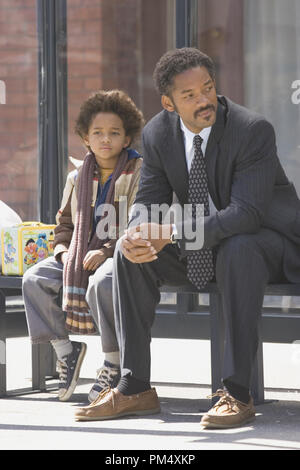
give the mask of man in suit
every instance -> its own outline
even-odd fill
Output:
[[[174,192],[181,206],[201,204],[204,208],[204,219],[193,210],[191,216],[173,224],[148,220],[142,222],[137,215],[132,217],[127,233],[118,242],[114,260],[114,303],[117,335],[120,348],[122,377],[116,389],[107,391],[90,406],[76,413],[78,419],[105,419],[132,414],[151,414],[159,411],[159,402],[155,391],[150,385],[150,332],[159,298],[159,286],[165,284],[179,285],[192,284],[200,288],[215,276],[221,295],[226,328],[223,376],[224,389],[217,392],[221,399],[202,417],[201,424],[205,427],[230,427],[243,425],[256,417],[253,402],[249,392],[252,368],[258,341],[257,325],[262,306],[266,283],[282,280],[300,282],[300,203],[294,188],[287,178],[277,156],[274,130],[271,124],[261,116],[216,93],[214,65],[210,58],[195,48],[183,48],[168,52],[159,60],[154,73],[154,78],[164,109],[145,126],[143,133],[143,161],[140,184],[135,203],[145,205],[150,216],[154,203],[171,205]],[[196,231],[204,229],[204,238],[202,247],[191,249],[190,234]]]

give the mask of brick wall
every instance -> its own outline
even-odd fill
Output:
[[[1,0],[0,5],[0,79],[6,84],[6,104],[0,104],[0,198],[16,210],[23,219],[35,219],[37,215],[37,44],[35,0]]]
[[[82,159],[85,153],[85,148],[73,131],[75,121],[81,104],[94,90],[101,89],[121,88],[127,91],[144,113],[147,120],[160,109],[159,98],[153,88],[152,81],[152,74],[155,63],[166,48],[165,18],[166,4],[165,0],[83,0],[67,0],[68,88],[69,155]],[[6,83],[6,104],[0,104],[0,198],[16,210],[24,220],[33,220],[37,218],[38,178],[38,118],[37,111],[38,89],[36,14],[36,0],[0,0],[0,79]]]
[[[102,1],[96,0],[73,0],[67,2],[68,58],[68,111],[69,133],[68,146],[69,144],[69,154],[77,158],[82,158],[85,152],[84,147],[73,131],[76,117],[77,117],[81,103],[88,97],[91,92],[102,87],[101,72],[102,68],[101,51],[102,13]]]
[[[71,3],[68,12],[68,72],[69,106],[68,110],[69,128],[69,154],[81,159],[85,153],[85,148],[73,131],[75,120],[78,114],[80,105],[94,90],[105,89],[121,88],[127,91],[139,106],[138,62],[139,58],[139,10],[140,0],[101,0],[87,0],[82,2]]]
[[[166,51],[166,2],[162,0],[151,0],[151,2],[143,0],[101,0],[72,0],[68,13],[68,73],[69,103],[69,154],[79,159],[85,154],[85,149],[73,131],[75,120],[78,114],[80,103],[88,97],[90,93],[98,89],[106,89],[121,88],[127,92],[142,110],[147,120],[161,109],[160,100],[153,87],[152,75],[155,64],[160,56]],[[140,151],[140,146],[138,142],[136,146]]]

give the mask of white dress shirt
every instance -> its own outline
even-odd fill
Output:
[[[194,155],[194,151],[193,140],[196,134],[195,134],[186,127],[181,118],[180,119],[180,123],[184,138],[185,152],[186,160],[187,164],[188,172],[190,172],[191,165]],[[198,134],[203,140],[201,146],[202,151],[205,158],[205,153],[209,136],[211,131],[212,126],[205,128]],[[216,212],[216,208],[209,194],[209,199],[210,215]]]

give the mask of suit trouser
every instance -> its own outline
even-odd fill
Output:
[[[223,374],[223,380],[227,379],[246,388],[250,388],[251,374],[258,343],[258,321],[262,308],[265,287],[267,283],[279,281],[283,278],[283,239],[278,233],[262,228],[257,234],[239,234],[226,239],[218,246],[215,255],[215,267],[216,281],[221,294],[226,333]],[[116,247],[114,259],[113,294],[116,328],[120,351],[122,376],[130,374],[136,378],[145,381],[150,381],[150,355],[151,327],[154,320],[155,309],[160,299],[159,286],[164,285],[190,285],[186,273],[186,262],[179,259],[176,249],[170,244],[158,254],[158,259],[150,263],[138,264],[132,263],[125,258],[120,249],[120,241]]]
[[[23,295],[29,334],[33,343],[42,343],[52,340],[68,338],[69,333],[65,326],[65,315],[61,307],[61,297],[63,281],[63,265],[53,257],[49,257],[33,266],[24,273],[23,280]],[[109,352],[118,351],[118,346],[115,331],[114,316],[112,300],[112,272],[113,258],[108,258],[89,278],[89,282],[87,290],[86,298],[95,322],[101,335],[102,348],[104,352]]]

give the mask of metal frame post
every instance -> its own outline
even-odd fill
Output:
[[[46,223],[54,223],[56,214],[60,203],[67,166],[67,65],[66,16],[66,0],[37,0],[38,57],[39,104],[38,109],[39,133],[39,214],[40,220]]]
[[[197,32],[198,14],[197,16],[198,8],[198,0],[176,0],[176,48],[189,47],[197,47]]]

